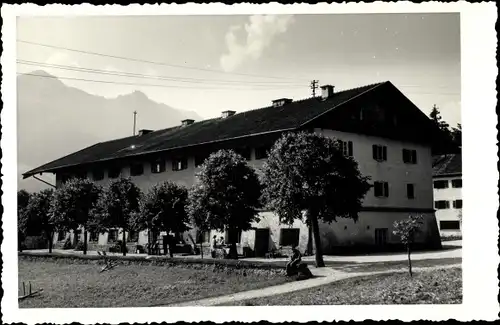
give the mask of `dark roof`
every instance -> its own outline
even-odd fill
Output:
[[[317,116],[385,83],[378,83],[361,87],[334,93],[331,98],[324,100],[319,97],[309,98],[289,103],[283,106],[277,107],[270,106],[263,108],[242,112],[226,118],[216,118],[199,121],[187,126],[178,126],[156,131],[140,136],[133,136],[105,142],[101,142],[36,168],[23,174],[24,178],[43,172],[52,172],[62,168],[95,162],[104,161],[185,147],[200,144],[227,140],[260,134],[297,129]]]
[[[462,154],[447,154],[445,155],[439,155],[433,157],[433,177],[462,174]]]

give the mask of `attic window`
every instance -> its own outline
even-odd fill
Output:
[[[121,172],[121,168],[117,167],[110,167],[108,171],[108,178],[113,179],[118,178],[120,176]]]
[[[174,171],[178,171],[182,170],[187,169],[188,163],[186,158],[178,158],[172,160],[172,170]]]
[[[104,172],[105,171],[97,169],[99,170],[95,170],[92,172],[93,180],[95,181],[99,181],[104,179]]]
[[[144,171],[144,167],[143,164],[137,163],[135,163],[130,165],[130,172],[131,176],[137,176],[142,175]]]
[[[282,99],[277,99],[272,101],[272,102],[273,107],[279,107],[284,106],[284,105],[292,102],[292,99],[286,98],[280,98]]]
[[[223,111],[222,114],[222,118],[227,118],[232,116],[236,113],[235,111],[227,110],[228,111]]]
[[[151,173],[161,173],[165,171],[166,169],[165,164],[165,160],[161,159],[160,159],[153,161],[151,164]]]

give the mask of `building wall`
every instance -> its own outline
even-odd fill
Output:
[[[338,247],[350,245],[373,245],[375,241],[375,229],[382,228],[387,228],[387,240],[389,244],[397,242],[392,233],[392,223],[396,220],[407,218],[410,213],[421,213],[427,210],[426,216],[427,224],[436,224],[433,212],[432,167],[431,151],[429,147],[381,138],[323,129],[316,129],[315,131],[326,136],[353,142],[353,156],[358,162],[360,171],[363,175],[372,177],[370,182],[379,181],[389,182],[389,197],[375,197],[373,188],[368,191],[362,205],[367,208],[379,208],[379,211],[366,211],[360,213],[358,223],[342,219],[329,225],[321,225],[322,242],[325,253],[332,252]],[[195,173],[200,169],[194,167],[194,156],[189,157],[187,169],[180,171],[173,171],[170,158],[165,155],[166,165],[166,171],[157,174],[151,173],[151,167],[149,161],[144,161],[144,174],[132,177],[133,181],[145,192],[152,186],[157,183],[169,180],[188,187],[192,186],[196,179]],[[278,218],[272,212],[264,212],[260,214],[261,220],[253,225],[256,228],[270,228],[269,249],[279,248],[280,229],[288,226],[279,224]],[[305,251],[307,246],[308,230],[306,225],[300,221],[296,221],[291,227],[300,229],[299,249]],[[241,240],[238,246],[240,253],[243,247],[249,247],[253,249],[255,242],[255,231],[251,230],[242,233]],[[387,146],[387,161],[379,162],[373,159],[372,148],[374,144]],[[403,163],[402,148],[417,150],[417,164],[409,164]],[[255,160],[255,149],[252,149],[251,158],[248,163],[258,171],[266,160]],[[408,199],[406,193],[406,183],[411,183],[415,185],[415,199]],[[147,244],[147,233],[143,232],[139,235],[139,244]],[[99,245],[107,245],[107,234],[100,234],[99,239]],[[122,176],[130,177],[130,166],[125,166],[122,170]],[[105,177],[97,184],[106,185],[110,181],[105,172]],[[210,239],[215,234],[218,238],[224,234],[211,230]],[[390,212],[393,208],[399,208],[407,212]],[[434,228],[427,225],[424,231],[429,232]],[[92,174],[90,170],[87,177],[92,178]],[[60,186],[60,174],[57,182]],[[380,211],[385,208],[389,212]],[[191,232],[194,237],[196,232]],[[436,230],[435,235],[439,237]]]
[[[439,226],[441,237],[453,236],[461,236],[461,228],[462,224],[459,215],[459,211],[461,214],[461,209],[457,209],[453,207],[453,201],[458,200],[462,200],[462,188],[453,188],[451,182],[452,180],[461,179],[461,176],[456,176],[452,177],[440,177],[434,178],[435,181],[439,180],[448,181],[448,188],[438,189],[434,188],[434,201],[440,201],[442,200],[449,201],[449,209],[437,209],[435,214]],[[440,221],[459,221],[460,230],[449,230],[441,229]]]

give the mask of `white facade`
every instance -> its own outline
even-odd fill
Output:
[[[460,174],[455,176],[444,176],[434,177],[434,201],[436,212],[436,218],[438,222],[440,233],[442,237],[453,236],[461,236],[461,225],[462,227],[461,216],[462,211],[461,207],[463,203],[462,198],[462,178]]]
[[[433,210],[432,167],[431,147],[427,146],[352,133],[348,133],[323,129],[314,129],[317,133],[344,141],[351,141],[352,155],[359,165],[362,174],[371,178],[370,182],[387,182],[388,194],[376,197],[372,187],[366,195],[363,204],[364,210],[360,213],[358,222],[340,219],[330,225],[324,224],[320,225],[325,254],[335,248],[350,245],[382,245],[399,243],[399,239],[392,234],[394,221],[406,218],[411,214],[423,214],[426,220],[420,241],[425,243],[434,231],[438,234]],[[187,169],[174,172],[171,161],[167,153],[165,157],[166,169],[160,173],[152,173],[150,162],[145,160],[143,174],[131,178],[144,193],[157,183],[169,180],[188,187],[192,186],[196,179],[195,173],[200,169],[195,167],[195,156],[187,157]],[[277,216],[269,212],[262,212],[260,221],[253,226],[259,229],[269,229],[269,240],[268,249],[279,248],[281,229],[291,227],[279,224]],[[297,221],[292,227],[299,232],[298,246],[303,250],[307,246],[308,229],[304,223]],[[250,230],[241,234],[240,247],[247,246],[252,248],[255,243],[255,230]],[[386,146],[386,160],[378,161],[373,158],[372,145]],[[403,158],[403,149],[416,150],[416,163],[404,163]],[[266,159],[256,159],[255,148],[251,148],[250,165],[258,170]],[[147,244],[147,233],[140,232],[138,244]],[[103,245],[108,243],[107,234],[100,234],[98,244]],[[123,166],[121,176],[130,177],[130,166]],[[104,178],[96,183],[104,185],[110,181],[105,170]],[[413,195],[409,196],[408,189],[409,183],[413,189]],[[216,234],[218,239],[222,234],[212,231],[209,238]],[[92,179],[92,174],[90,170],[87,176]],[[61,180],[58,176],[58,186]]]

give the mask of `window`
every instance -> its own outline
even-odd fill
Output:
[[[272,148],[269,146],[260,146],[262,147],[258,147],[255,149],[255,153],[256,159],[264,159],[268,157],[268,151]]]
[[[460,222],[458,221],[440,221],[440,229],[443,230],[460,230]]]
[[[96,232],[91,232],[87,233],[89,234],[89,241],[92,242],[97,242],[98,240],[98,233]]]
[[[130,175],[133,176],[137,176],[142,175],[144,171],[144,167],[143,164],[135,163],[137,164],[131,164],[130,167]]]
[[[234,229],[235,230],[229,231],[230,230],[225,230],[225,234],[224,239],[226,244],[231,244],[232,242],[239,243],[240,244],[242,231]]]
[[[174,171],[178,171],[182,170],[187,169],[188,164],[187,163],[187,159],[185,158],[177,158],[172,160],[172,170]]]
[[[344,156],[347,156],[352,157],[353,155],[353,145],[352,141],[340,141],[341,147],[342,152]]]
[[[441,210],[442,209],[449,209],[449,201],[443,200],[438,200],[440,201],[435,201],[435,209]]]
[[[247,160],[251,160],[251,149],[246,147],[245,148],[241,148],[235,149],[235,152],[240,155],[245,159]]]
[[[58,231],[57,241],[64,241],[66,236],[66,233],[63,231]]]
[[[415,195],[414,190],[414,184],[407,184],[407,198],[410,199],[414,199]]]
[[[108,242],[115,242],[117,240],[118,236],[118,230],[116,229],[111,229],[113,230],[109,230],[108,235]]]
[[[119,177],[121,173],[121,169],[117,167],[110,167],[108,171],[108,178],[113,179],[117,178]]]
[[[373,155],[373,159],[377,160],[378,161],[386,161],[387,159],[387,147],[385,146],[377,145],[373,145],[372,147]]]
[[[137,242],[138,240],[138,233],[139,232],[135,231],[132,230],[128,232],[128,236],[127,238],[128,242]]]
[[[460,199],[461,200],[454,200],[453,203],[453,208],[458,209],[462,209],[463,203],[464,202]]]
[[[280,230],[280,234],[279,245],[282,246],[297,246],[299,242],[299,239],[300,229],[294,228],[281,228]]]
[[[199,155],[195,156],[195,167],[200,167],[205,161],[209,156],[209,154],[205,154],[203,155]]]
[[[166,168],[165,164],[165,160],[161,159],[159,159],[157,160],[152,162],[151,165],[151,173],[160,173],[165,172]]]
[[[449,187],[448,180],[438,180],[433,182],[433,187],[436,189],[442,189],[447,188]]]
[[[417,152],[416,150],[404,149],[402,150],[403,156],[403,162],[407,164],[416,164],[417,162]]]
[[[389,195],[389,187],[387,182],[374,182],[374,195],[377,197],[388,197]]]
[[[455,188],[462,188],[462,179],[454,179],[450,182],[452,183],[452,187]]]
[[[102,170],[94,170],[92,173],[93,180],[95,181],[99,181],[104,179],[104,171]]]
[[[87,173],[82,171],[83,172],[79,172],[75,174],[75,178],[80,179],[86,179],[87,177]]]

